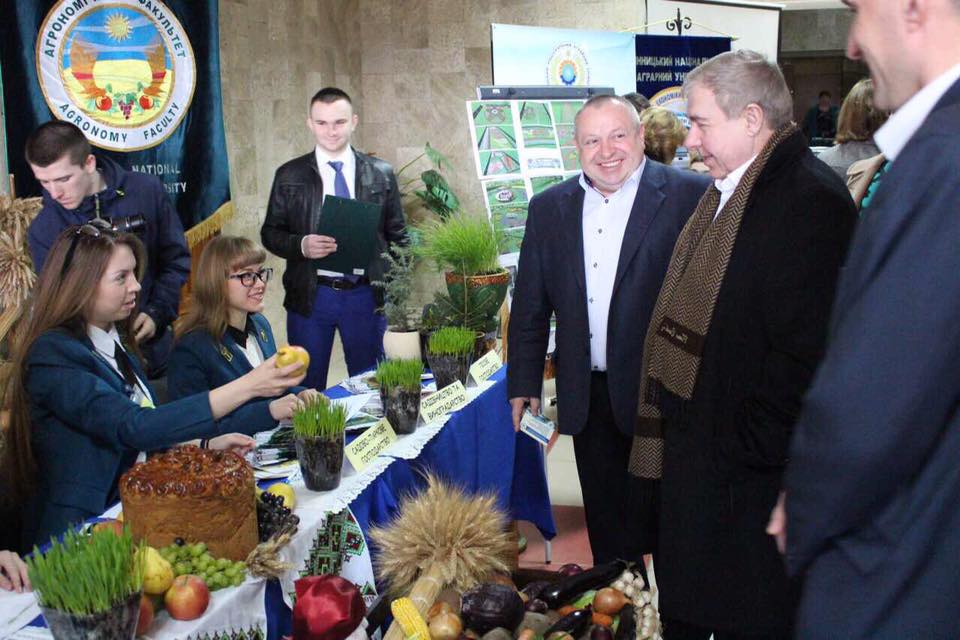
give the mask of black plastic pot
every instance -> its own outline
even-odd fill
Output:
[[[312,491],[329,491],[337,488],[340,484],[344,453],[344,438],[342,434],[337,440],[330,440],[313,437],[295,436],[295,446],[299,464],[306,488]]]
[[[385,415],[391,426],[398,435],[411,434],[416,430],[420,412],[420,389],[411,390],[400,387],[393,388],[388,391],[381,386],[380,395]]]
[[[434,376],[438,390],[444,388],[459,379],[466,386],[470,367],[473,361],[473,353],[461,355],[447,355],[433,354],[428,351],[427,356],[431,371]]]
[[[40,607],[52,636],[57,640],[133,640],[139,620],[141,593],[138,591],[108,610],[100,613],[84,615],[75,614],[45,607]]]

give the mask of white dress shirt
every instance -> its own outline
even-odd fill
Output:
[[[899,154],[927,118],[941,98],[960,77],[960,64],[957,64],[924,87],[899,108],[874,135],[875,142],[887,160],[892,162]]]
[[[627,179],[618,191],[606,196],[592,186],[583,173],[580,177],[580,185],[585,191],[582,214],[582,228],[591,360],[591,368],[596,371],[605,371],[607,367],[607,337],[609,312],[623,238],[636,196],[645,163],[645,158],[639,166]]]
[[[341,171],[346,181],[351,198],[355,199],[356,158],[351,145],[347,145],[345,149],[338,154],[331,155],[316,145],[315,154],[323,188],[323,198],[325,199],[328,194],[335,195],[335,186],[336,172],[328,162],[333,161],[344,162]],[[317,274],[321,276],[326,276],[336,278],[345,274],[328,270],[318,269]],[[303,253],[305,237],[301,242],[301,252]]]
[[[264,362],[263,355],[256,337],[249,333],[247,333],[245,344],[238,344],[238,346],[245,356],[252,368],[255,368]]]
[[[756,158],[756,154],[747,161],[722,179],[715,179],[714,183],[716,187],[720,192],[720,198],[718,206],[713,219],[715,220],[724,207],[726,203],[732,195],[746,171]]]

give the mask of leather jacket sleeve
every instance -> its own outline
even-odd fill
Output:
[[[275,176],[269,199],[265,218],[261,230],[261,239],[264,246],[272,253],[288,260],[305,260],[301,248],[302,234],[293,232],[291,227],[292,217],[296,214],[292,209],[291,196],[297,185],[284,184],[280,169]]]

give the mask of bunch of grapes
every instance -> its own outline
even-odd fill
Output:
[[[123,114],[125,119],[129,121],[134,102],[131,100],[125,102],[121,100],[118,103],[120,109]]]
[[[246,564],[241,561],[233,561],[227,558],[214,558],[207,550],[206,543],[185,544],[181,538],[174,544],[160,549],[159,553],[172,565],[177,576],[187,574],[196,575],[203,578],[208,588],[212,591],[232,586],[238,586],[244,582],[246,571]]]
[[[279,534],[287,530],[295,531],[299,523],[299,517],[293,514],[290,509],[285,506],[282,497],[265,491],[260,496],[257,502],[257,513],[259,537],[259,542],[265,542],[275,535]]]

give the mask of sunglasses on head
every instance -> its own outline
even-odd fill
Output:
[[[61,278],[65,275],[71,265],[78,241],[83,236],[97,238],[106,235],[115,235],[110,224],[103,219],[95,218],[88,222],[77,227],[72,236],[60,274]]]
[[[237,274],[232,274],[227,277],[231,279],[236,279],[240,281],[241,285],[248,288],[253,286],[258,278],[265,285],[269,282],[272,276],[273,270],[272,268],[264,268],[256,272],[245,272]]]

